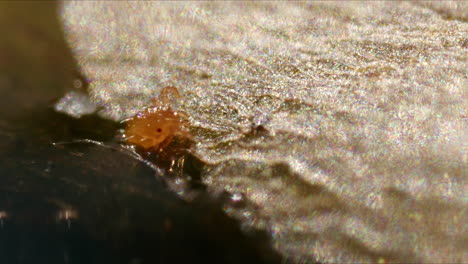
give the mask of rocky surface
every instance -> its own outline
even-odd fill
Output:
[[[163,87],[173,85],[179,88],[184,96],[178,107],[188,114],[197,144],[194,152],[206,165],[201,177],[211,193],[229,192],[234,200],[245,200],[247,205],[239,207],[225,206],[225,211],[233,217],[241,220],[245,226],[267,230],[272,236],[274,247],[285,256],[297,262],[418,262],[467,263],[467,159],[466,146],[467,88],[468,8],[466,2],[347,1],[329,2],[176,2],[65,2],[61,13],[67,39],[88,82],[90,98],[100,109],[100,116],[120,122],[149,105]]]

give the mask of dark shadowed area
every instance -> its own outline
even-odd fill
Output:
[[[78,69],[64,38],[62,27],[58,19],[58,5],[54,2],[0,2],[0,246],[0,264],[25,263],[258,263],[280,263],[281,257],[270,247],[269,236],[263,231],[242,233],[239,222],[227,217],[220,202],[202,194],[188,202],[183,200],[169,189],[162,175],[121,147],[115,137],[122,127],[120,123],[89,115],[78,118],[55,112],[53,106],[62,96],[72,91],[80,95],[86,95],[85,80]],[[196,173],[196,169],[187,168],[186,173]]]

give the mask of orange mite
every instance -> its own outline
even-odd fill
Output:
[[[135,145],[138,151],[142,151],[146,153],[152,153],[167,154],[162,156],[167,157],[177,155],[183,150],[187,150],[191,144],[187,144],[187,142],[192,142],[192,137],[187,128],[188,123],[185,113],[174,111],[170,106],[169,94],[180,99],[180,95],[176,87],[169,86],[162,89],[161,93],[158,99],[154,100],[152,106],[136,114],[135,116],[128,120],[125,132],[125,138],[128,144]],[[184,142],[184,144],[172,144],[175,138],[179,139],[178,142]]]

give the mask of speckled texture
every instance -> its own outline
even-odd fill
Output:
[[[277,250],[295,262],[418,262],[468,263],[467,236],[467,90],[468,2],[380,2],[376,1],[304,2],[285,3],[275,2],[181,2],[173,3],[151,2],[65,2],[62,12],[67,37],[84,73],[89,80],[91,99],[103,108],[102,115],[115,120],[125,119],[148,105],[165,85],[177,86],[186,97],[179,105],[190,117],[191,129],[197,141],[196,152],[208,165],[202,177],[212,193],[228,190],[235,200],[242,196],[253,205],[243,209],[226,207],[226,212],[243,221],[246,227],[262,228],[270,231]]]

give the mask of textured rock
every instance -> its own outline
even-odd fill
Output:
[[[101,115],[117,121],[127,118],[148,105],[165,85],[178,86],[186,98],[179,105],[190,117],[192,131],[197,141],[196,154],[208,164],[202,176],[212,193],[228,190],[235,199],[247,199],[252,206],[237,208],[226,206],[226,212],[242,220],[245,226],[270,230],[276,249],[294,261],[353,262],[466,262],[467,212],[466,129],[468,8],[466,2],[300,2],[232,2],[172,3],[150,2],[65,2],[62,11],[66,34],[83,72],[90,81],[89,91],[92,101],[102,107]]]

